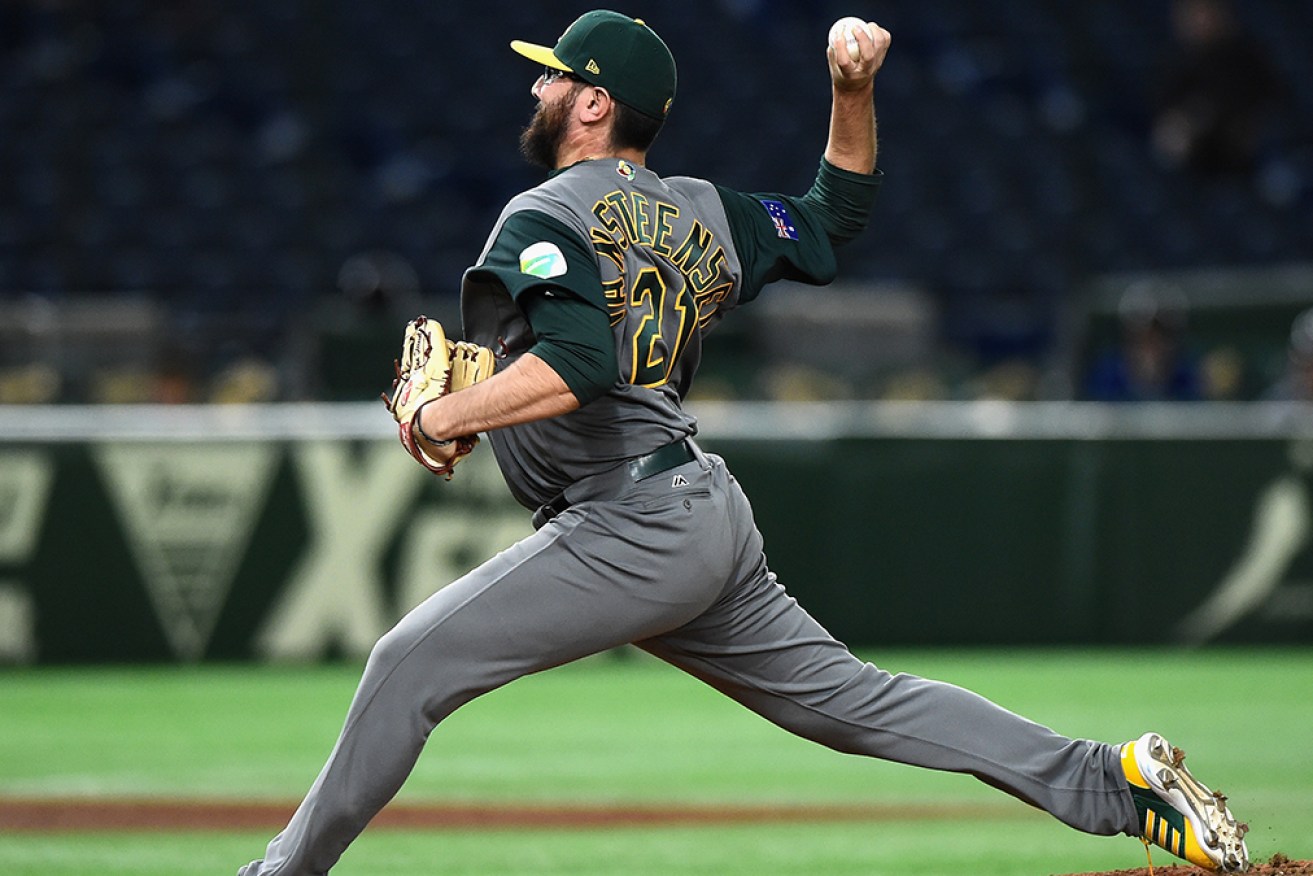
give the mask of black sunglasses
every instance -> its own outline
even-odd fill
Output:
[[[549,66],[545,66],[541,75],[542,84],[545,86],[549,85],[558,79],[563,78],[575,81],[584,81],[570,71],[558,69]]]

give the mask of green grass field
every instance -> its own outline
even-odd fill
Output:
[[[944,808],[943,817],[759,824],[567,829],[428,830],[371,829],[346,853],[334,876],[462,874],[625,874],[631,876],[682,874],[1048,874],[1143,866],[1143,851],[1133,839],[1086,837],[966,777],[944,775],[837,754],[789,736],[674,670],[642,656],[607,655],[515,683],[468,706],[438,728],[401,798],[408,802],[598,805],[913,804]],[[299,799],[333,743],[358,676],[358,666],[305,668],[13,669],[0,673],[0,797],[99,799],[152,796],[264,801]],[[954,681],[1069,735],[1120,741],[1154,728],[1188,749],[1197,775],[1228,792],[1239,815],[1254,826],[1248,841],[1255,859],[1280,851],[1294,858],[1313,858],[1313,651],[909,651],[865,655],[886,668]],[[230,874],[261,851],[278,824],[260,831],[0,833],[0,875],[60,876]]]

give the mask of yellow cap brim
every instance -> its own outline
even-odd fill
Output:
[[[551,48],[514,39],[509,45],[515,52],[535,62],[549,67],[567,72],[574,72],[572,69],[557,59]]]

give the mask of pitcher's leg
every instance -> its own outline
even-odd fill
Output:
[[[497,615],[508,610],[504,601],[538,578],[535,559],[551,546],[536,535],[431,596],[382,637],[372,650],[335,747],[317,778],[285,829],[269,844],[264,858],[239,871],[239,876],[320,876],[327,873],[375,814],[394,796],[411,772],[433,727],[462,704],[515,678],[543,667],[532,657],[538,644],[542,654],[555,651],[544,643],[502,643]]]
[[[1073,827],[1095,834],[1135,832],[1135,812],[1120,765],[1117,749],[1100,743],[1069,739],[957,686],[904,674],[894,675],[857,659],[782,592],[768,599],[770,610],[758,603],[751,618],[730,617],[720,626],[711,615],[680,631],[642,644],[645,649],[703,680],[784,729],[835,749],[932,769],[970,774],[1046,811]]]
[[[334,752],[286,829],[269,846],[265,859],[244,867],[242,876],[322,876],[406,780],[433,726],[470,699],[526,674],[676,628],[703,612],[718,595],[730,568],[720,502],[703,493],[658,502],[573,508],[551,524],[434,595],[404,618],[373,650]],[[644,541],[617,539],[616,530],[640,531],[647,527]],[[700,544],[689,544],[692,532],[708,535]]]
[[[902,674],[894,675],[857,659],[789,596],[766,568],[759,535],[754,528],[740,534],[742,579],[707,612],[684,627],[641,645],[656,655],[702,679],[785,729],[833,748],[932,769],[967,773],[1049,812],[1069,825],[1094,834],[1136,833],[1135,809],[1120,765],[1118,749],[1101,743],[1066,738],[958,686]],[[750,510],[742,510],[742,519],[750,520]]]
[[[460,705],[534,668],[513,669],[508,664],[495,668],[488,647],[494,628],[478,617],[480,599],[497,580],[476,573],[431,596],[378,641],[369,657],[340,735],[327,762],[285,829],[269,844],[264,860],[251,863],[240,876],[326,874],[377,812],[394,796],[411,772],[432,728]]]

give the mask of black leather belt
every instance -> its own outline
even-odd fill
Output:
[[[675,467],[694,460],[697,456],[689,439],[684,439],[664,446],[651,453],[631,459],[627,464],[632,481],[638,482]]]
[[[699,458],[700,453],[691,439],[681,439],[647,454],[630,459],[623,465],[630,482],[637,483],[661,473]],[[534,528],[539,528],[548,521],[561,514],[573,504],[564,491],[539,508],[534,514],[533,521]]]

